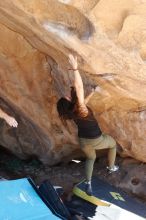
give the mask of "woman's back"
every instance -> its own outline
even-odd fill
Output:
[[[99,137],[102,133],[99,127],[98,123],[93,114],[91,109],[89,107],[88,109],[88,115],[86,117],[82,117],[79,115],[75,115],[73,119],[76,124],[78,128],[78,137],[83,138],[88,138],[90,139]]]

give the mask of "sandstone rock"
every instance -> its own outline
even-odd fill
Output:
[[[61,124],[56,111],[56,102],[59,97],[65,94],[72,82],[72,72],[68,73],[69,64],[67,58],[69,53],[77,54],[78,58],[80,71],[83,77],[86,94],[92,85],[98,85],[98,90],[92,99],[89,104],[93,109],[103,131],[112,135],[121,146],[123,150],[123,154],[137,159],[146,162],[145,136],[146,100],[145,96],[146,90],[146,67],[145,60],[146,54],[145,15],[146,10],[145,1],[139,0],[122,0],[118,1],[96,0],[88,1],[56,0],[32,0],[28,1],[22,0],[6,0],[0,2],[0,81],[1,107],[9,113],[16,117],[19,124],[18,129],[11,129],[5,123],[1,121],[1,127],[0,144],[13,152],[22,158],[26,158],[32,155],[36,155],[42,161],[51,165],[59,162],[65,158],[70,157],[79,147],[77,142],[75,126],[70,121],[67,129]]]
[[[134,194],[138,197],[143,199],[143,201],[146,201],[146,196],[145,189],[146,179],[145,164],[136,162],[135,160],[126,159],[124,163],[123,161],[123,175],[122,182],[121,180],[119,185],[118,183],[118,186],[125,190],[126,190]]]

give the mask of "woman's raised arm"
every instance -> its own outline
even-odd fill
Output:
[[[78,70],[78,68],[77,57],[74,57],[74,56],[70,54],[69,57],[69,61],[72,67],[72,69],[71,69],[74,73],[74,86],[75,88],[78,101],[78,114],[82,117],[86,117],[88,114],[88,108],[86,107],[84,95],[84,91],[83,82],[80,74]]]
[[[74,72],[74,87],[75,87],[78,100],[79,104],[84,104],[85,100],[84,99],[84,91],[83,82],[80,74],[78,70],[78,68],[77,57],[74,57],[71,53],[69,56],[69,63],[71,64],[72,68],[71,70]]]

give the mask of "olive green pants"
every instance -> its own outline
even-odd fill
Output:
[[[98,138],[93,139],[79,138],[79,142],[82,150],[85,154],[87,158],[86,160],[85,169],[86,180],[89,181],[91,181],[93,170],[94,163],[96,158],[96,150],[100,149],[104,149],[108,148],[108,159],[109,167],[113,167],[115,162],[116,154],[116,142],[111,136],[104,134],[103,134]]]

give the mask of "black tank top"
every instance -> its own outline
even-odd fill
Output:
[[[98,123],[93,114],[91,110],[91,109],[88,108],[89,112],[88,116],[84,118],[78,117],[77,117],[73,119],[76,124],[78,128],[78,137],[83,138],[93,139],[99,137],[102,133],[99,127]]]

